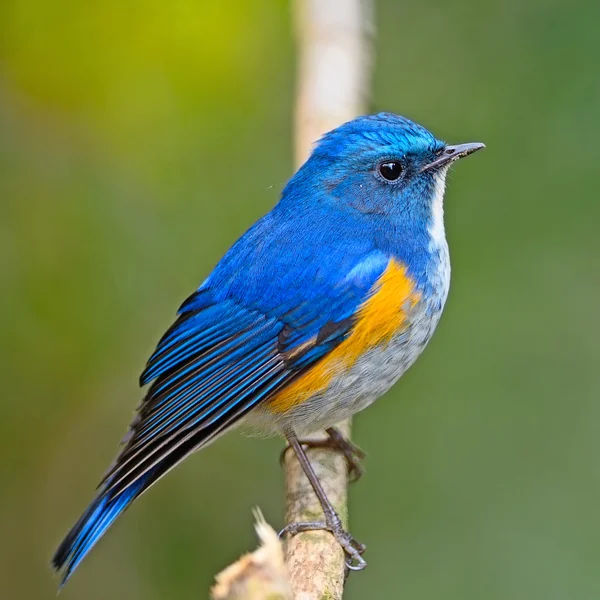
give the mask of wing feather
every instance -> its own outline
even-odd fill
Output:
[[[207,443],[259,402],[272,395],[274,387],[283,387],[339,344],[353,327],[353,316],[368,290],[384,269],[386,262],[378,255],[362,260],[370,269],[370,278],[365,282],[365,267],[354,270],[361,275],[359,283],[347,277],[337,287],[334,300],[325,294],[317,301],[299,302],[283,314],[244,307],[231,298],[211,304],[210,294],[202,290],[193,295],[182,305],[178,319],[162,338],[142,374],[141,382],[152,383],[126,438],[124,447],[116,461],[101,483],[102,492],[114,497],[165,461],[171,463],[171,454],[177,454],[194,440],[194,449]]]
[[[267,401],[316,364],[349,335],[355,323],[354,316],[387,266],[390,257],[373,247],[371,239],[361,228],[352,228],[352,236],[338,236],[343,243],[332,243],[330,226],[311,230],[315,223],[310,214],[295,214],[293,219],[280,220],[275,210],[255,226],[232,247],[198,291],[187,299],[180,309],[178,318],[161,339],[140,377],[140,384],[149,386],[118,457],[99,486],[96,498],[62,543],[53,560],[56,569],[64,569],[63,582],[112,523],[130,504],[190,453],[208,443],[234,424],[260,403]]]

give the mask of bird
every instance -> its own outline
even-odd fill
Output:
[[[421,125],[391,112],[358,117],[325,134],[314,146],[309,158],[286,184],[276,205],[233,244],[199,287],[180,307],[175,321],[159,341],[140,377],[140,385],[148,388],[113,463],[99,485],[94,500],[62,541],[51,562],[65,583],[98,540],[132,502],[190,454],[241,424],[266,434],[283,436],[297,457],[323,508],[323,521],[289,524],[282,532],[291,535],[311,529],[328,529],[345,551],[348,568],[358,571],[366,566],[364,547],[347,532],[309,463],[302,436],[325,428],[330,446],[339,447],[350,462],[358,450],[335,429],[335,424],[363,410],[386,392],[416,360],[432,337],[444,308],[450,285],[450,259],[442,214],[446,175],[452,163],[485,147],[483,143],[445,144]]]

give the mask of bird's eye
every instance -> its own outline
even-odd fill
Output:
[[[379,174],[387,181],[396,181],[400,176],[402,172],[402,164],[398,161],[388,161],[381,163],[378,167]]]

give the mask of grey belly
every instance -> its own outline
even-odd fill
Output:
[[[287,413],[279,415],[275,415],[266,409],[259,408],[250,415],[246,422],[250,427],[266,434],[282,433],[291,428],[299,435],[305,435],[322,428],[328,427],[364,409],[387,391],[415,361],[423,350],[433,333],[441,315],[441,309],[433,311],[428,307],[421,306],[412,314],[407,327],[386,344],[371,349],[361,356],[349,370],[335,377],[324,391],[315,395]]]

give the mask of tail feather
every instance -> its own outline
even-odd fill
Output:
[[[165,444],[165,455],[154,464],[148,464],[149,459],[154,461],[154,456],[148,453],[141,455],[139,463],[132,473],[127,475],[127,480],[117,481],[118,472],[111,475],[100,486],[98,495],[64,539],[51,561],[55,569],[62,572],[61,587],[65,584],[74,571],[96,543],[114,522],[131,504],[139,496],[193,451],[211,442],[236,420],[242,417],[256,402],[257,397],[247,403],[242,408],[232,415],[227,412],[222,413],[194,431],[183,430],[180,435],[175,436]],[[276,378],[275,383],[268,381],[269,389],[280,382]],[[118,457],[117,464],[122,459]]]
[[[113,497],[109,494],[101,494],[97,497],[63,540],[52,559],[52,564],[56,570],[62,571],[61,587],[65,584],[75,569],[109,527],[147,487],[148,478],[141,478],[119,494]]]
[[[52,559],[52,565],[58,571],[62,571],[61,588],[65,584],[74,571],[96,543],[114,522],[130,505],[137,498],[199,446],[207,444],[220,433],[219,423],[196,433],[196,435],[182,444],[155,466],[122,488],[112,489],[113,479],[109,478],[100,488],[99,494],[76,523],[60,545]]]

